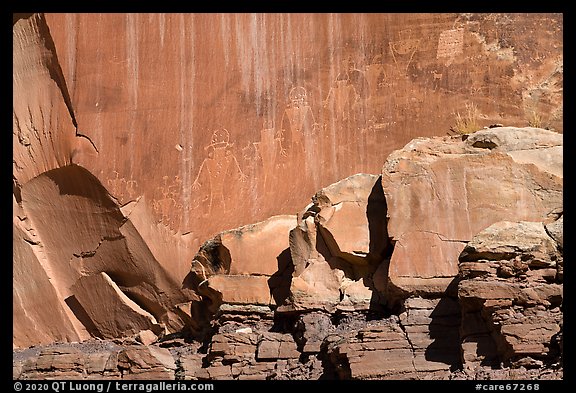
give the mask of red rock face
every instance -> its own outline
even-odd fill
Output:
[[[130,310],[143,318],[139,328],[171,333],[193,324],[189,303],[198,297],[183,284],[199,246],[219,232],[281,215],[299,213],[316,191],[356,173],[379,173],[386,156],[416,137],[472,131],[494,123],[551,127],[562,133],[562,14],[35,14],[14,16],[13,83],[14,272],[15,346],[24,346],[58,340],[79,341],[96,332],[107,337],[123,333],[130,321],[110,327],[97,324],[111,310]],[[341,258],[357,259],[371,249],[364,217],[353,224],[360,243],[349,242],[339,223],[355,215],[353,206],[346,205],[320,228],[336,242],[326,246]],[[242,294],[223,284],[225,301],[238,296],[261,305],[272,302],[268,292],[276,270],[254,272],[255,262],[242,254],[242,244],[235,246],[228,242],[243,270],[232,274],[263,273],[247,279],[258,291]],[[517,150],[504,159],[533,163],[539,167],[559,169],[545,154],[533,158],[531,151]],[[92,301],[92,293],[102,289],[113,295],[101,310]],[[366,299],[364,289],[350,286],[350,298]],[[287,245],[262,252],[262,257],[277,257]],[[456,264],[441,273],[455,274]],[[417,271],[424,277],[435,273]]]
[[[396,245],[389,266],[390,290],[408,293],[443,293],[458,272],[458,257],[464,246],[476,233],[498,221],[515,219],[520,220],[553,222],[563,210],[562,152],[562,135],[546,130],[530,128],[499,127],[476,132],[464,141],[456,137],[415,139],[402,149],[390,154],[383,168],[382,181],[389,214],[388,231]]]
[[[46,16],[80,132],[90,137],[99,151],[98,159],[79,154],[74,161],[87,167],[122,204],[144,195],[152,220],[180,234],[187,233],[180,258],[167,258],[170,269],[181,279],[186,275],[188,263],[204,240],[217,232],[255,222],[276,214],[295,214],[316,190],[358,172],[379,173],[384,157],[416,136],[444,134],[456,125],[457,113],[466,118],[467,104],[476,108],[468,125],[480,127],[501,122],[523,125],[537,121],[562,131],[562,15],[555,14],[116,14],[50,14]]]

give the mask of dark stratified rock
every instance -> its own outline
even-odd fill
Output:
[[[542,222],[514,222],[502,221],[494,224],[477,234],[467,245],[460,257],[461,280],[458,287],[459,300],[462,307],[462,346],[465,366],[470,369],[486,364],[502,363],[512,367],[539,368],[545,366],[558,365],[561,361],[561,349],[559,343],[562,332],[563,277],[557,267],[564,258],[556,242],[547,232]],[[486,270],[482,265],[491,265]]]

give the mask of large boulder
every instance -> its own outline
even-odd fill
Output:
[[[512,127],[496,127],[477,131],[468,136],[467,144],[474,147],[492,149],[503,152],[512,157],[515,162],[521,163],[534,164],[541,170],[555,175],[559,177],[563,177],[563,135],[555,132],[542,132],[542,128],[526,127],[522,128]]]
[[[376,269],[384,259],[390,247],[387,236],[386,223],[386,204],[378,176],[367,174],[356,174],[329,186],[316,193],[310,205],[298,215],[298,225],[290,233],[290,251],[294,268],[291,281],[289,297],[280,311],[299,310],[318,310],[333,311],[337,308],[344,310],[368,309],[378,302],[377,295],[373,290],[372,277]]]
[[[191,263],[190,285],[206,298],[210,312],[216,312],[222,304],[241,305],[275,305],[277,300],[286,297],[291,270],[289,250],[289,233],[296,225],[296,216],[290,215],[272,217],[262,222],[248,225],[220,233],[204,243]]]
[[[447,289],[458,272],[458,255],[475,234],[494,223],[503,220],[553,222],[562,211],[562,136],[552,131],[530,128],[501,127],[485,130],[465,137],[417,138],[400,150],[393,152],[388,158],[382,170],[382,183],[388,207],[388,233],[395,245],[388,272],[388,280],[377,280],[377,286],[391,302],[413,295],[440,295]]]
[[[80,166],[70,165],[40,174],[22,186],[19,205],[22,220],[21,224],[32,239],[31,249],[54,289],[60,306],[81,340],[93,336],[105,338],[119,337],[125,332],[137,333],[139,328],[148,329],[157,324],[156,333],[172,333],[196,326],[190,315],[190,301],[195,299],[195,294],[182,288],[154,257],[139,233],[96,177]],[[118,316],[117,327],[110,320],[110,313]],[[142,323],[143,319],[154,321]],[[138,312],[123,312],[130,309]],[[21,263],[31,264],[32,260]],[[25,345],[32,342],[21,342]]]
[[[153,315],[146,311],[122,292],[118,286],[105,272],[96,275],[84,276],[77,280],[72,288],[75,298],[79,303],[84,305],[83,309],[86,313],[92,325],[94,335],[107,338],[129,336],[142,330],[153,329],[160,334],[161,328]]]

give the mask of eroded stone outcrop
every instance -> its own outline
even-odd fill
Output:
[[[185,285],[195,289],[205,298],[209,312],[216,313],[222,304],[233,305],[251,305],[264,306],[275,305],[286,297],[291,266],[288,239],[288,233],[296,224],[296,216],[276,216],[262,222],[223,232],[204,243],[192,262],[190,275],[187,279]]]
[[[82,340],[90,337],[113,338],[137,333],[141,330],[153,329],[157,335],[194,327],[190,314],[190,303],[194,298],[194,294],[181,288],[155,259],[134,227],[97,179],[82,167],[71,165],[44,173],[26,183],[21,190],[21,201],[22,217],[35,239],[32,246],[57,295],[60,306]]]
[[[290,251],[294,268],[290,286],[290,295],[281,310],[319,310],[332,311],[336,309],[345,310],[367,310],[378,303],[378,293],[374,291],[372,276],[377,268],[391,251],[392,246],[388,243],[386,224],[386,204],[378,175],[358,174],[324,188],[312,198],[313,202],[302,212],[298,215],[298,225],[290,233]]]
[[[284,312],[324,309],[332,312],[337,307],[344,310],[369,309],[377,303],[373,298],[377,296],[372,290],[372,275],[391,248],[386,236],[386,205],[378,175],[357,174],[323,189],[312,198],[313,202],[297,216],[277,216],[263,222],[224,232],[206,242],[192,262],[189,285],[203,295],[210,312],[215,313],[222,304],[235,305],[278,306]]]
[[[390,302],[412,295],[437,296],[445,291],[458,272],[458,255],[477,232],[498,221],[507,220],[553,222],[562,210],[562,136],[551,131],[529,128],[500,127],[481,131],[468,137],[418,138],[389,156],[383,168],[382,183],[388,206],[388,233],[395,245],[389,268],[389,282],[378,282],[378,289],[386,293]]]
[[[460,308],[456,298],[428,299],[413,297],[404,302],[403,310],[399,315],[381,316],[376,320],[352,315],[337,323],[330,334],[324,339],[325,350],[337,376],[343,379],[449,379],[453,371],[461,367],[459,332],[460,322]]]
[[[492,225],[473,237],[461,254],[459,268],[462,279],[458,287],[459,300],[462,307],[462,345],[465,364],[472,369],[480,365],[504,363],[515,367],[538,368],[544,365],[557,367],[561,360],[563,281],[560,268],[563,264],[562,248],[546,231],[543,222],[514,222],[502,221]]]
[[[202,346],[188,338],[166,337],[156,316],[146,310],[125,284],[120,284],[104,269],[78,278],[72,288],[79,303],[102,296],[101,302],[125,315],[107,325],[95,309],[84,308],[94,331],[116,330],[111,336],[137,333],[107,354],[86,354],[80,348],[56,347],[43,349],[26,361],[14,361],[14,377],[27,378],[57,375],[75,379],[103,377],[211,380],[216,379],[449,379],[524,378],[562,378],[563,228],[561,179],[555,167],[516,162],[501,150],[503,140],[517,140],[523,129],[497,128],[484,131],[484,139],[498,140],[489,148],[469,145],[479,138],[444,138],[414,141],[414,145],[398,153],[412,153],[395,164],[399,171],[386,172],[391,186],[408,186],[423,176],[413,175],[413,165],[448,160],[450,174],[481,161],[487,168],[504,172],[499,183],[484,177],[475,179],[475,188],[490,187],[508,198],[490,200],[493,204],[484,206],[479,195],[466,202],[480,206],[463,223],[468,230],[500,216],[525,217],[530,207],[541,221],[496,221],[460,243],[457,274],[429,278],[447,282],[433,290],[416,279],[406,291],[388,289],[399,281],[390,269],[398,251],[398,241],[390,235],[394,216],[400,228],[423,212],[408,205],[404,218],[392,212],[383,179],[377,175],[357,174],[316,192],[310,205],[296,216],[275,216],[266,221],[219,233],[200,248],[184,286],[187,291],[196,291],[201,297],[189,304],[192,319],[205,338]],[[430,176],[428,185],[433,189],[459,188],[460,176],[444,177]],[[526,130],[533,150],[555,138],[542,129],[543,140],[538,142],[534,129]],[[432,268],[444,269],[445,259],[432,255],[423,260]],[[518,177],[525,180],[524,190],[507,189]],[[389,188],[391,199],[401,206],[394,187]],[[486,218],[479,213],[490,206],[494,214]],[[412,238],[407,231],[403,239],[414,242],[422,237]],[[414,270],[411,277],[421,279],[421,270]],[[514,167],[514,176],[506,176],[508,166]],[[136,328],[127,334],[121,324]],[[88,254],[79,255],[85,259],[98,257]],[[417,228],[431,223],[428,217]],[[440,222],[439,228],[449,228],[448,224]],[[561,162],[556,156],[548,162]]]
[[[35,354],[24,355],[22,359],[13,363],[13,378],[18,379],[118,379],[139,379],[158,380],[175,379],[175,373],[176,367],[175,358],[168,349],[157,346],[121,346],[107,341],[89,341],[82,344],[68,344],[54,345],[41,349]]]

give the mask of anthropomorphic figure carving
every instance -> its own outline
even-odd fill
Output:
[[[368,85],[369,93],[369,97],[373,97],[381,94],[382,89],[385,83],[386,78],[386,74],[384,68],[383,62],[382,55],[375,55],[370,63],[365,68],[365,74]]]
[[[353,119],[353,114],[356,109],[356,105],[362,100],[368,98],[370,92],[368,82],[362,71],[358,70],[353,60],[349,58],[342,63],[341,71],[337,76],[332,86],[324,103],[324,107],[328,108],[332,111],[332,115],[336,121],[345,121]]]
[[[194,190],[199,190],[202,185],[199,181],[204,172],[208,178],[210,190],[210,195],[208,212],[211,212],[213,208],[217,207],[225,209],[225,187],[228,177],[232,175],[231,171],[234,171],[242,182],[246,180],[247,176],[243,173],[235,156],[231,150],[230,136],[228,130],[221,128],[214,131],[212,135],[211,142],[205,149],[209,151],[207,158],[203,160],[197,176],[192,185]]]
[[[270,183],[270,179],[277,175],[276,172],[276,167],[281,156],[282,157],[287,157],[286,149],[283,148],[282,143],[281,135],[275,131],[273,127],[269,128],[262,128],[260,131],[260,141],[253,143],[257,150],[259,156],[262,162],[263,180],[263,189],[268,190]]]
[[[290,102],[287,106],[283,114],[281,122],[281,136],[283,144],[283,148],[293,152],[304,152],[304,143],[305,137],[313,134],[316,130],[318,125],[315,121],[312,109],[308,101],[308,93],[304,87],[299,86],[291,89],[289,96]]]

